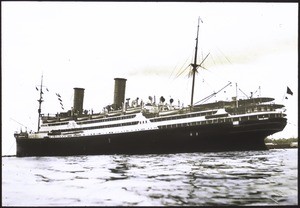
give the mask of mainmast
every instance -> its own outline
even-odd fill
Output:
[[[193,67],[192,70],[193,79],[192,83],[192,87],[191,102],[190,106],[192,109],[193,105],[194,89],[195,79],[195,74],[197,70],[197,67],[200,65],[197,65],[197,57],[198,45],[198,41],[199,29],[200,19],[202,23],[202,21],[199,16],[198,21],[197,32],[196,43],[195,50],[194,63],[190,65]]]
[[[41,110],[41,105],[43,101],[42,97],[43,93],[42,89],[43,85],[43,74],[41,78],[40,92],[40,96],[39,100],[36,100],[39,102],[39,106],[38,113],[39,114],[38,117],[38,132],[40,128],[40,124]]]

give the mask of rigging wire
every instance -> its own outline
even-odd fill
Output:
[[[29,128],[21,123],[10,117],[11,120],[26,128],[26,129],[30,129]]]
[[[239,88],[239,89],[249,100],[249,96],[246,94]]]
[[[229,63],[232,64],[231,62],[220,49],[217,47],[218,51],[222,54]]]
[[[8,154],[11,150],[14,145],[15,147],[15,143],[11,143],[10,148],[5,152],[7,153],[2,156],[6,156],[7,155],[8,157]],[[15,156],[14,154],[13,156]]]
[[[182,69],[186,64],[190,58],[190,55],[186,60],[185,62],[178,71],[176,75],[175,74],[176,77],[174,79],[178,78],[183,72],[184,71],[190,66],[190,64],[182,71],[181,72]]]
[[[227,87],[233,83],[229,81],[229,83],[225,86],[221,88],[221,89],[216,92],[215,92],[208,96],[199,101],[198,101],[194,104],[197,104],[201,102],[203,103],[210,99],[212,97],[220,92]]]
[[[194,104],[196,104],[200,102],[205,102],[217,94],[233,82],[227,80],[228,83],[229,81],[229,84],[228,84],[220,90],[216,92],[215,92],[199,101]],[[203,68],[207,71],[213,74],[213,75],[217,75],[215,77],[219,77],[220,78],[221,76],[214,73],[210,70],[207,69],[200,65],[206,60],[210,54],[211,53],[208,53],[205,58],[204,58],[199,66],[202,68]],[[189,64],[184,70],[180,70],[183,68],[180,69],[175,78],[177,78],[184,73],[187,69],[187,68],[191,66],[191,64]],[[203,78],[203,82],[204,82],[212,89],[214,88],[204,79]],[[230,60],[226,57],[225,57],[227,61],[231,64]],[[216,63],[215,61],[212,56],[212,59],[214,63],[215,65]],[[222,76],[222,78],[221,80],[224,81],[225,81]],[[185,65],[188,59],[187,59],[184,65],[183,66]],[[187,76],[189,76],[190,73],[189,72]]]
[[[207,58],[210,54],[209,52],[203,60],[203,50],[201,54],[202,56],[202,60],[201,64],[199,66],[205,69],[209,72],[212,73],[214,77],[222,78],[219,80],[225,81],[224,77],[223,77],[218,74],[214,73],[210,70],[207,69],[202,66],[201,65]],[[225,87],[218,91],[213,93],[210,95],[195,103],[196,104],[203,101],[204,102],[208,100],[212,97],[219,93],[221,91],[232,83],[232,81],[225,80],[230,83],[225,86]],[[191,65],[192,64],[187,65],[182,71],[182,69],[186,64],[189,58],[188,58],[180,69],[177,73],[175,79],[182,75]],[[226,59],[228,63],[232,64],[229,58],[225,56],[225,54],[217,47],[216,47],[221,55]],[[203,78],[203,82],[205,82],[209,87],[213,89],[211,85],[204,79]],[[213,64],[216,65],[216,61],[212,55],[211,54]],[[175,69],[174,68],[170,77],[173,75]],[[220,64],[224,64],[222,60],[218,60],[222,63]],[[187,76],[189,76],[190,73],[189,72]],[[245,93],[244,94],[248,97]]]
[[[177,68],[179,64],[178,62],[174,68],[173,68],[172,72],[169,77],[170,80],[172,76],[176,68]]]
[[[260,88],[261,88],[259,85],[258,89],[252,94],[255,95],[259,90],[260,92]],[[259,95],[260,97],[260,94]]]
[[[189,64],[181,73],[176,76],[177,79],[181,74],[182,76],[183,72],[185,72],[187,68],[191,67],[190,66]]]
[[[211,55],[212,60],[214,64],[215,66],[216,64],[212,54]]]
[[[227,81],[229,80],[225,80],[223,76],[220,75],[215,73],[212,71],[208,69],[203,67],[204,66],[200,66],[205,69],[207,70],[205,71],[207,71],[212,74],[213,74],[214,77],[222,78],[219,80],[223,81]],[[208,53],[205,59],[210,55],[215,66],[216,64],[216,62],[214,58],[213,57],[212,53],[209,53],[209,54]],[[221,62],[220,60],[221,64],[223,64],[222,60]]]
[[[204,78],[202,82],[202,83],[206,83],[214,92],[214,89]]]

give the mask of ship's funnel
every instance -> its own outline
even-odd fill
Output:
[[[74,88],[74,97],[73,108],[73,112],[76,114],[82,114],[83,110],[83,103],[84,93],[84,89],[82,88]]]
[[[127,80],[123,78],[117,78],[113,79],[115,80],[114,97],[114,102],[113,107],[115,110],[118,109],[122,108],[124,101],[125,97],[125,93],[126,83]]]

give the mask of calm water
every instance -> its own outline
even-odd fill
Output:
[[[212,205],[298,205],[298,149],[278,149],[277,150],[244,152],[196,153],[161,155],[139,155],[135,156],[123,155],[93,156],[59,157],[30,157],[26,158],[2,157],[2,205],[44,205],[53,206],[57,205],[64,206],[103,206],[162,205],[203,205],[207,206]]]

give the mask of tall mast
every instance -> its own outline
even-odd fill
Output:
[[[192,70],[193,79],[192,83],[192,87],[191,102],[190,106],[192,109],[193,105],[194,89],[195,79],[195,74],[197,70],[198,65],[197,64],[197,59],[198,43],[199,27],[200,21],[200,19],[202,23],[202,21],[199,16],[198,21],[197,32],[196,43],[195,50],[194,63],[190,65],[193,67]]]
[[[41,105],[43,101],[42,99],[43,91],[42,93],[43,81],[43,76],[42,74],[41,79],[40,92],[40,96],[39,100],[36,100],[39,102],[39,106],[38,113],[39,114],[38,117],[38,132],[40,128],[40,124],[41,110]]]
[[[236,108],[238,108],[238,86],[236,82]]]

